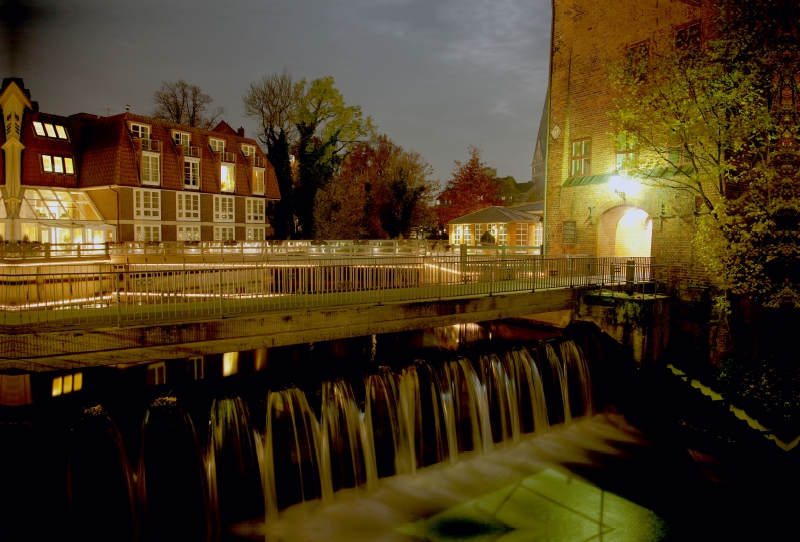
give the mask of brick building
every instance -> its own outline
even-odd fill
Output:
[[[609,0],[586,2],[553,0],[553,21],[549,88],[539,143],[545,138],[546,171],[533,171],[546,177],[545,252],[549,255],[577,254],[601,256],[653,256],[658,264],[671,265],[676,278],[688,278],[693,272],[691,237],[698,205],[693,196],[685,196],[674,190],[646,186],[628,179],[624,171],[628,149],[618,144],[608,112],[613,108],[614,94],[606,76],[605,63],[634,49],[646,52],[654,39],[668,44],[684,35],[699,36],[708,30],[713,16],[711,0],[649,0],[642,2],[620,2]]]
[[[23,240],[56,243],[90,243],[140,241],[261,240],[273,234],[268,221],[273,203],[281,198],[273,169],[256,142],[222,122],[212,130],[202,130],[129,113],[106,117],[81,113],[65,117],[41,112],[20,79],[4,79],[0,94],[5,129],[0,136],[0,176],[0,234],[6,240]]]

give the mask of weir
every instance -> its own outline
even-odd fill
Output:
[[[101,509],[121,521],[123,540],[132,539],[130,533],[140,531],[150,540],[215,539],[230,528],[258,530],[286,517],[287,510],[309,505],[326,507],[360,495],[366,498],[380,490],[388,478],[421,476],[429,469],[455,468],[463,461],[515,448],[523,442],[592,415],[599,406],[593,394],[592,380],[602,379],[605,363],[598,337],[584,333],[561,339],[523,344],[489,343],[461,352],[431,352],[430,360],[381,366],[375,358],[362,376],[333,377],[302,389],[286,382],[291,377],[223,381],[213,392],[213,401],[190,404],[187,387],[151,402],[144,412],[139,444],[131,432],[137,425],[127,420],[120,433],[113,419],[118,408],[132,409],[130,400],[87,409],[76,421],[68,416],[62,422],[82,428],[67,440],[67,463],[72,465],[70,477],[50,476],[52,494],[68,496],[70,505],[59,511],[68,524],[93,517],[92,501],[97,493],[78,488],[95,488],[116,497]],[[87,540],[100,540],[108,522],[84,521],[78,530]],[[93,441],[96,458],[94,463],[80,462]],[[58,488],[58,480],[68,479],[69,486]],[[111,399],[116,390],[106,390],[106,399]]]

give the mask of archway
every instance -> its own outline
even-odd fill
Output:
[[[627,205],[622,205],[611,209],[602,215],[598,235],[598,257],[649,257],[651,253],[652,231],[652,220],[649,214],[640,208]]]

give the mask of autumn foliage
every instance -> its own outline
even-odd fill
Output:
[[[485,163],[481,160],[481,150],[474,146],[469,146],[470,159],[465,163],[454,161],[453,178],[449,181],[440,196],[437,212],[440,225],[444,226],[451,220],[488,207],[503,204],[500,194],[500,187],[485,169]]]

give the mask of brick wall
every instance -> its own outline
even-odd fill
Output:
[[[616,227],[625,210],[635,207],[644,210],[653,219],[651,253],[658,264],[671,266],[670,275],[672,280],[704,281],[709,279],[694,265],[691,243],[693,225],[694,199],[671,190],[644,186],[635,194],[625,194],[625,201],[606,183],[572,187],[562,187],[570,172],[570,145],[573,140],[587,138],[591,139],[591,175],[612,174],[616,166],[614,129],[608,113],[613,107],[614,94],[606,80],[605,64],[623,54],[627,46],[647,40],[673,39],[675,29],[699,18],[707,25],[711,18],[711,1],[703,5],[677,0],[648,0],[632,3],[619,2],[615,0],[597,0],[582,8],[570,0],[553,0],[554,17],[551,72],[549,124],[550,131],[547,179],[547,218],[545,237],[547,255],[555,256],[568,253],[608,256],[615,255]],[[562,243],[564,221],[574,221],[576,226],[576,243],[569,246]]]

